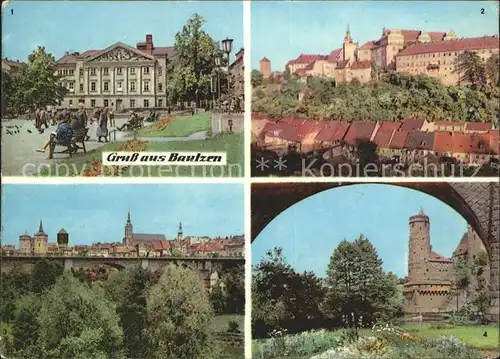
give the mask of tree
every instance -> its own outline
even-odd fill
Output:
[[[500,66],[500,59],[498,54],[493,54],[486,62],[485,67],[486,77],[491,86],[500,86],[499,72]]]
[[[245,305],[245,281],[244,266],[238,266],[225,272],[222,277],[222,281],[224,284],[225,297],[226,301],[225,305],[225,309],[227,313],[236,314],[243,313]]]
[[[132,358],[141,358],[145,356],[143,349],[145,345],[143,338],[143,330],[145,329],[147,316],[146,309],[146,292],[152,281],[152,275],[149,269],[145,269],[140,266],[130,266],[119,272],[109,278],[105,288],[106,294],[116,305],[116,311],[120,318],[120,322],[121,326],[124,330],[125,345],[127,349],[128,356]]]
[[[53,287],[43,298],[38,320],[40,326],[37,344],[44,358],[60,358],[64,357],[81,358],[102,358],[111,357],[115,358],[122,357],[124,353],[123,338],[123,331],[119,324],[120,317],[115,313],[115,305],[106,299],[104,292],[97,287],[90,288],[87,284],[81,282],[72,276],[71,272],[65,272],[57,281]]]
[[[175,39],[175,55],[169,65],[167,72],[168,79],[167,84],[170,102],[174,103],[178,101],[196,101],[196,106],[199,107],[199,102],[201,98],[209,98],[211,90],[211,80],[215,73],[215,57],[221,57],[221,65],[224,65],[224,58],[216,43],[203,29],[204,20],[199,14],[194,14],[186,23],[181,31],[176,34]]]
[[[38,351],[37,344],[37,339],[39,335],[40,325],[38,317],[42,303],[40,298],[32,294],[19,297],[16,302],[16,308],[12,325],[12,333],[14,340],[14,348],[18,357],[34,357],[31,355]]]
[[[379,75],[379,70],[377,65],[375,61],[376,60],[372,60],[371,67],[371,80],[374,81],[378,81]]]
[[[481,86],[485,85],[486,81],[486,77],[485,70],[480,57],[476,52],[465,51],[459,54],[454,61],[454,68],[453,72],[459,74],[459,83],[463,82],[467,82],[472,84]]]
[[[203,284],[198,275],[190,269],[169,265],[164,270],[157,284],[153,285],[148,292],[146,297],[147,305],[147,327],[144,333],[148,343],[148,352],[146,356],[161,359],[172,359],[211,358],[213,353],[213,345],[210,333],[211,321],[213,317],[213,313],[208,296],[204,293]]]
[[[30,290],[34,293],[41,293],[50,289],[55,283],[59,276],[63,274],[64,270],[63,266],[56,262],[45,258],[36,263],[32,272],[30,279]]]
[[[256,70],[252,70],[251,75],[251,83],[253,88],[256,87],[261,86],[263,82],[263,75],[260,71]]]
[[[347,316],[354,316],[356,321],[362,317],[364,323],[371,323],[381,319],[386,320],[390,319],[401,313],[404,302],[398,301],[397,278],[393,275],[382,272],[382,260],[378,257],[375,247],[362,235],[352,242],[343,240],[334,251],[330,259],[327,272],[327,282],[330,289],[325,305],[328,313],[334,317]]]
[[[220,281],[217,281],[213,287],[210,293],[210,301],[213,309],[216,314],[223,314],[226,308],[226,302],[227,298],[222,289]]]

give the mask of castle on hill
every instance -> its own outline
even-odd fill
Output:
[[[463,290],[454,289],[455,272],[453,261],[459,259],[471,265],[478,254],[487,250],[475,231],[469,225],[467,231],[462,237],[453,254],[451,259],[443,256],[432,250],[430,234],[430,219],[421,208],[418,214],[409,218],[408,280],[404,285],[404,294],[407,301],[406,313],[419,313],[442,312],[459,310],[467,301],[470,294],[474,289],[475,283],[472,279],[469,287]],[[489,283],[489,267],[483,274],[483,278]]]

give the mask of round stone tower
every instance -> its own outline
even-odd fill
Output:
[[[408,276],[410,281],[420,281],[425,279],[426,277],[427,262],[430,257],[431,250],[430,241],[430,221],[428,216],[423,211],[421,207],[418,215],[411,216],[409,220],[409,241],[408,264]]]
[[[25,233],[19,236],[19,243],[20,251],[24,254],[30,254],[33,250],[33,245],[31,236],[25,230]]]

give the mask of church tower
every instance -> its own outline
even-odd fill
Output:
[[[37,233],[33,236],[34,252],[36,254],[46,254],[47,250],[48,239],[48,235],[44,232],[42,220],[40,220],[39,228]]]
[[[131,220],[130,210],[129,209],[128,214],[127,221],[125,227],[125,234],[123,242],[124,245],[130,247],[132,246],[133,234],[133,228]]]
[[[183,239],[183,235],[182,224],[180,221],[179,226],[177,237],[177,240],[181,241]]]
[[[423,280],[427,277],[426,273],[428,258],[429,260],[431,252],[430,237],[430,221],[428,216],[424,212],[421,207],[418,214],[419,215],[411,216],[409,220],[409,242],[408,265],[408,276],[410,281],[418,281]]]
[[[351,35],[351,33],[349,25],[347,25],[346,33],[343,41],[342,48],[342,56],[343,61],[349,60],[350,65],[355,60],[354,57],[357,46],[353,41]]]

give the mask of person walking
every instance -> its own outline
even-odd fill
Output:
[[[72,123],[72,127],[76,130],[76,129],[87,128],[88,119],[87,116],[83,103],[79,103],[79,108],[76,114],[76,125],[79,127],[75,128]],[[85,139],[87,142],[90,138],[90,136],[88,136],[88,131]]]
[[[97,142],[102,142],[101,137],[104,137],[106,143],[107,141],[108,143],[108,137],[107,139],[108,133],[108,110],[109,109],[105,108],[101,111],[100,115],[97,130],[96,132]]]

